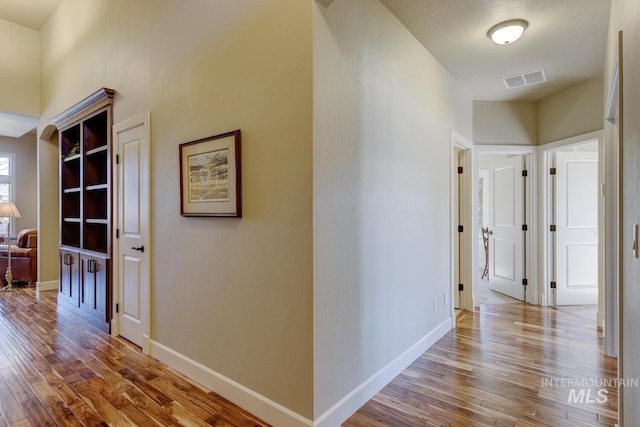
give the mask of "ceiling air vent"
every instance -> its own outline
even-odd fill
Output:
[[[519,87],[527,86],[547,81],[546,76],[544,69],[532,72],[505,77],[502,79],[507,89],[511,89]]]

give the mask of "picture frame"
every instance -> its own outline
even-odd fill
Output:
[[[179,148],[180,166],[180,207],[182,216],[203,217],[242,217],[241,176],[241,132],[239,129],[230,132],[180,144]]]

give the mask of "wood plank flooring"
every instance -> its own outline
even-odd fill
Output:
[[[601,355],[602,340],[592,322],[569,312],[520,304],[484,305],[481,310],[461,315],[456,330],[447,334],[346,422],[346,427],[418,426],[612,426],[616,423],[617,389],[606,386],[606,403],[595,402],[600,385],[587,386],[591,393],[576,403],[567,402],[573,386],[568,381],[616,378],[616,360]],[[110,337],[55,304],[56,292],[44,292],[38,300],[33,289],[22,289],[12,293],[0,293],[0,426],[210,426],[244,427],[268,425],[221,397],[184,377],[150,357],[143,355],[131,343]],[[558,378],[556,386],[542,385],[542,378]]]
[[[598,335],[595,323],[573,314],[553,309],[520,304],[483,305],[479,311],[463,313],[459,318],[457,329],[448,333],[347,421],[345,427],[420,426],[614,426],[617,419],[617,388],[602,386],[603,378],[617,379],[616,360],[602,355],[602,337]],[[597,403],[598,393],[601,388],[606,390],[606,402]],[[557,379],[554,384],[543,386],[543,378]],[[578,395],[584,384],[591,394]],[[573,392],[576,403],[568,403]]]
[[[204,426],[255,427],[268,425],[215,393],[196,384],[151,357],[141,354],[137,348],[123,340],[113,338],[93,327],[72,313],[56,306],[56,292],[43,292],[41,298],[36,299],[34,289],[22,289],[11,293],[0,293],[0,426],[40,427],[45,426]]]

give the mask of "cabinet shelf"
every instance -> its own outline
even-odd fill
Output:
[[[86,192],[87,191],[105,190],[109,188],[109,185],[105,183],[106,184],[100,184],[90,185],[85,188]]]
[[[80,153],[75,155],[69,156],[63,158],[63,162],[67,163],[75,160],[79,160],[81,157]]]
[[[110,262],[112,245],[112,174],[111,139],[113,90],[103,88],[51,120],[59,128],[60,206],[60,266],[58,301],[63,303],[73,311],[108,332],[111,318],[112,275]]]
[[[104,145],[105,146],[102,146],[88,150],[85,153],[86,156],[89,156],[104,152],[108,150],[108,146]]]
[[[83,146],[86,154],[88,154],[95,149],[107,146],[109,141],[109,129],[108,122],[109,116],[107,111],[105,110],[85,120],[83,124]]]
[[[106,225],[108,224],[108,220],[106,219],[88,218],[84,221],[88,224],[101,224]]]

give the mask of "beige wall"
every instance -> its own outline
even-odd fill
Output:
[[[37,224],[37,196],[36,177],[37,173],[36,152],[36,136],[32,134],[28,134],[20,138],[13,138],[0,136],[0,152],[5,153],[11,153],[15,154],[15,203],[21,214],[21,218],[14,219],[15,229],[16,233],[23,228],[36,228]]]
[[[0,111],[36,117],[39,115],[40,67],[39,32],[4,20],[0,20],[0,73]]]
[[[65,0],[42,30],[42,116],[38,125],[41,132],[51,118],[104,85],[116,90],[114,113],[116,123],[148,109],[151,113],[152,238],[151,257],[152,339],[309,419],[312,415],[312,43],[310,1],[268,0],[223,1],[197,0]],[[242,129],[243,219],[180,217],[179,213],[178,144],[228,131]],[[56,191],[53,185],[41,191]]]
[[[603,80],[601,75],[538,102],[473,101],[473,140],[475,144],[518,145],[540,145],[602,129],[603,114]]]
[[[450,187],[451,129],[469,138],[471,134],[471,98],[463,92],[454,79],[377,0],[337,0],[327,9],[317,4],[314,10],[314,128],[314,382],[315,418],[322,417],[334,405],[448,319],[451,311],[451,240]]]
[[[59,172],[58,163],[59,159],[58,144],[58,133],[54,132],[50,140],[37,140],[37,153],[38,165],[37,172],[38,192],[37,196],[38,228],[39,232],[38,241],[39,248],[38,255],[38,280],[40,284],[45,283],[51,288],[57,288],[59,273],[58,249],[60,240],[59,235],[59,196],[58,192]]]
[[[540,145],[602,129],[603,125],[603,78],[600,76],[586,81],[541,101],[538,107],[539,130],[538,132]]]
[[[490,101],[473,101],[473,138],[474,144],[517,145],[537,145],[538,137],[538,108],[536,102],[512,102]]]
[[[606,93],[605,99],[608,100],[611,78],[618,47],[618,31],[623,31],[622,77],[623,81],[623,104],[622,123],[623,135],[621,152],[622,172],[622,207],[623,213],[620,250],[622,261],[622,284],[619,297],[623,318],[620,326],[621,342],[619,365],[621,378],[640,378],[640,365],[637,361],[640,354],[640,336],[637,332],[637,325],[640,318],[640,260],[634,257],[631,250],[633,225],[640,223],[640,168],[640,148],[638,144],[640,137],[640,93],[638,89],[640,84],[640,24],[637,19],[640,9],[640,0],[612,0],[607,49],[607,61],[604,68]],[[629,426],[640,426],[640,387],[624,387],[622,391],[621,401],[624,407],[620,425]],[[610,137],[613,129],[608,123],[605,129]]]

